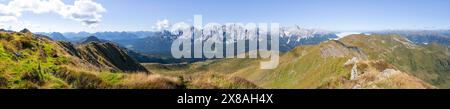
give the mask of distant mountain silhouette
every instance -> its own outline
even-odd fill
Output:
[[[109,42],[107,40],[103,40],[98,38],[94,36],[90,36],[86,38],[81,41],[81,44],[87,44],[93,42],[100,43]]]

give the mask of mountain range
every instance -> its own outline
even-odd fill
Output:
[[[447,31],[419,32],[375,32],[358,34],[356,33],[341,37],[332,32],[296,28],[282,28],[280,45],[286,48],[281,54],[280,64],[276,69],[268,70],[259,69],[259,62],[265,59],[238,59],[186,60],[172,59],[168,56],[160,56],[166,52],[164,45],[170,44],[178,35],[172,31],[150,32],[104,32],[110,34],[121,34],[108,39],[103,39],[89,33],[85,36],[72,39],[61,33],[50,33],[57,36],[48,36],[44,33],[34,34],[29,30],[25,29],[20,32],[1,30],[0,35],[0,88],[40,88],[93,88],[97,89],[108,88],[164,88],[223,89],[250,89],[267,88],[296,89],[300,88],[313,89],[321,88],[330,89],[362,89],[366,88],[373,89],[382,88],[401,89],[406,88],[421,89],[450,88],[450,48],[446,43],[433,38],[448,38]],[[255,51],[250,50],[239,54],[242,55]],[[130,39],[120,35],[130,35]],[[416,38],[426,36],[426,38]],[[415,38],[419,40],[411,40]]]
[[[192,65],[182,66],[181,72],[177,69],[165,68],[158,65],[150,64],[144,65],[149,68],[162,68],[165,70],[154,70],[155,72],[182,75],[186,78],[198,78],[202,79],[203,77],[197,75],[223,75],[243,78],[263,88],[291,88],[295,89],[300,88],[314,89],[319,88],[333,89],[338,88],[348,89],[355,88],[367,88],[371,89],[378,88],[389,88],[396,89],[411,88],[415,89],[420,88],[449,88],[450,56],[450,47],[434,43],[427,45],[422,45],[414,44],[406,38],[396,35],[380,35],[376,34],[372,35],[357,34],[348,36],[338,40],[325,41],[316,45],[309,45],[299,46],[289,52],[283,53],[280,60],[280,64],[276,69],[270,70],[265,70],[259,69],[259,62],[264,60],[244,59],[228,59],[196,63]]]
[[[74,32],[64,33],[53,32],[51,33],[37,33],[48,36],[55,40],[68,41],[76,43],[80,43],[89,36],[94,36],[99,39],[114,42],[123,47],[140,53],[165,56],[170,54],[170,48],[168,45],[172,44],[173,40],[180,36],[177,30],[165,30],[161,31],[155,31],[119,32],[102,32],[90,33],[84,32],[72,33]],[[284,27],[280,28],[280,50],[284,52],[288,51],[300,45],[313,45],[331,39],[338,39],[341,32],[336,32],[314,29],[306,29],[299,26],[293,27]],[[384,34],[382,35],[396,34],[407,38],[411,41],[417,44],[424,44],[437,43],[446,45],[450,45],[450,32],[447,30],[388,30],[384,31],[368,31],[363,33],[370,34]],[[217,32],[221,29],[234,31],[238,34],[246,34],[247,29],[238,25],[233,25],[223,25],[219,27],[212,28],[212,27],[201,30],[195,30],[201,32],[203,37],[207,37],[209,33]],[[207,38],[203,39],[207,41]]]
[[[74,42],[80,42],[88,36],[94,36],[100,39],[112,41],[117,43],[126,48],[140,52],[148,54],[158,54],[165,55],[170,54],[170,46],[174,40],[180,37],[179,30],[162,30],[164,31],[148,32],[143,31],[135,32],[105,32],[89,33],[85,32],[73,33],[37,33],[49,36],[53,39]],[[329,40],[331,38],[338,38],[333,32],[328,32],[323,30],[307,29],[302,28],[299,26],[294,27],[284,27],[280,29],[280,40],[281,50],[288,51],[293,48],[299,45],[317,44],[323,41]],[[236,25],[223,25],[213,28],[212,27],[199,30],[194,28],[190,31],[200,31],[201,35],[204,39],[202,40],[207,40],[211,33],[227,30],[233,31],[237,34],[250,34],[245,31],[249,31],[242,26]],[[239,40],[254,40],[252,39],[236,39]],[[228,33],[224,33],[224,35],[228,35]],[[234,41],[226,41],[229,42],[236,42]],[[65,35],[62,38],[61,35]]]
[[[419,44],[426,44],[437,43],[446,45],[450,45],[450,31],[448,30],[392,30],[388,31],[384,31],[372,32],[370,33],[383,34],[395,34],[400,35],[407,38],[413,42]]]

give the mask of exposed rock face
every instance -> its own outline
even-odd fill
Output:
[[[354,80],[357,79],[358,75],[359,75],[358,71],[357,67],[358,68],[357,64],[359,60],[357,57],[353,57],[353,58],[347,61],[344,65],[345,66],[353,65],[352,70],[351,68],[351,73],[350,80]]]
[[[358,68],[357,64],[354,64],[351,70],[351,75],[350,80],[354,80],[357,79],[358,75],[358,69],[356,68]]]
[[[347,61],[344,65],[345,66],[356,64],[359,60],[357,57],[353,57],[353,58]]]
[[[148,72],[145,68],[132,58],[124,51],[118,47],[118,46],[111,43],[97,43],[91,42],[91,43],[84,45],[79,46],[77,49],[79,52],[81,58],[95,65],[100,67],[109,68],[112,70],[130,71],[133,72]]]
[[[321,46],[321,53],[322,57],[342,57],[355,56],[358,58],[362,59],[366,59],[367,57],[361,50],[361,49],[355,46],[351,46],[347,45],[340,41],[336,40],[332,40],[328,42],[327,42]]]

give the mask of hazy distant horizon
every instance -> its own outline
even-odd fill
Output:
[[[34,32],[78,32],[82,31],[91,32],[118,31],[153,31],[168,27],[172,24],[181,22],[192,24],[193,15],[203,15],[204,24],[213,22],[222,24],[231,23],[279,23],[285,26],[292,26],[299,25],[304,28],[317,29],[340,32],[396,30],[450,30],[450,1],[446,0],[366,0],[359,1],[353,0],[243,0],[199,0],[195,1],[177,0],[63,0],[42,1],[40,0],[0,0],[0,28],[10,29],[17,31],[24,28],[27,28]]]
[[[393,29],[375,30],[370,30],[350,31],[352,30],[346,31],[339,31],[329,30],[321,29],[319,30],[324,30],[328,32],[340,33],[349,32],[358,32],[362,33],[367,32],[377,32],[394,31],[450,31],[450,29]],[[80,33],[84,32],[92,34],[94,33],[109,32],[160,32],[160,30],[140,30],[132,31],[134,30],[128,31],[96,31],[92,32],[88,31],[34,31],[30,29],[31,32],[36,33],[51,33],[55,32],[64,33]],[[19,31],[24,29],[19,29],[21,30],[11,30],[14,31]],[[304,28],[307,29],[313,29],[311,28]],[[0,29],[4,29],[5,28],[0,28]]]

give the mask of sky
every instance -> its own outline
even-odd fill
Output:
[[[401,29],[424,29],[428,30],[439,29],[450,29],[450,0],[0,0],[0,28],[19,30],[23,28],[28,28],[34,32],[74,32],[85,31],[89,32],[108,31],[150,31],[162,29],[172,24],[182,22],[193,24],[194,15],[202,15],[204,24],[213,22],[222,24],[229,23],[279,23],[284,26],[294,26],[298,25],[305,28],[312,28],[343,32],[348,31],[367,31]]]

